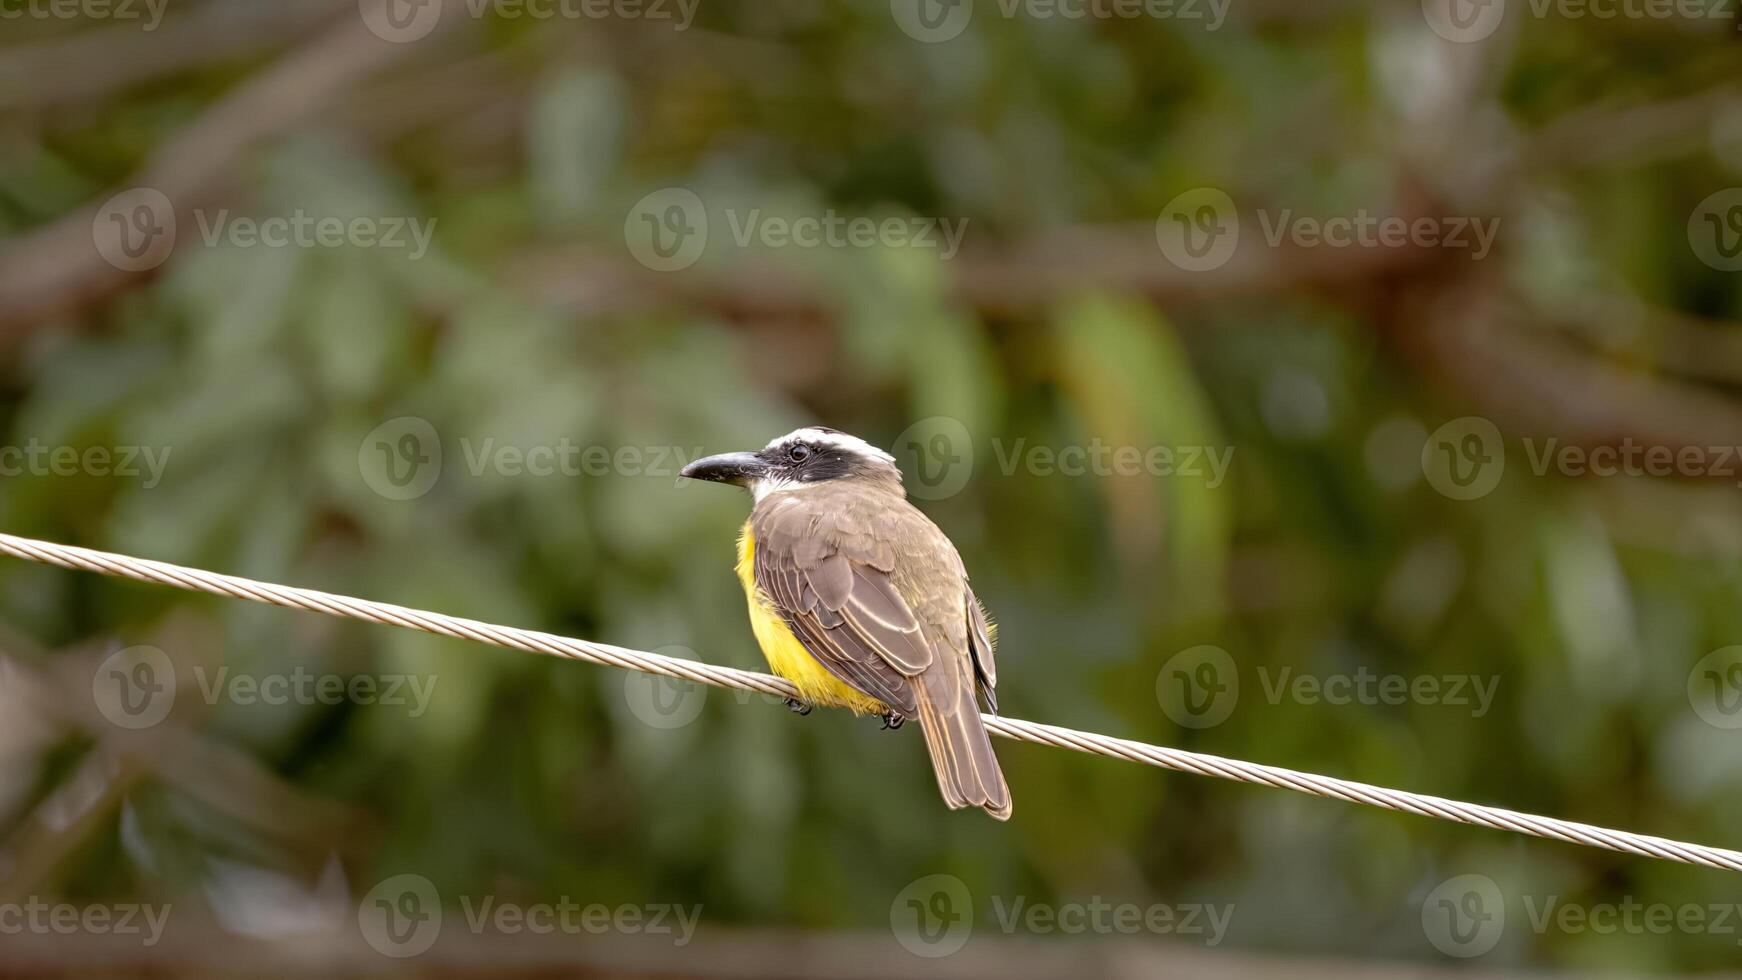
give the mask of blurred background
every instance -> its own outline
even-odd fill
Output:
[[[1000,628],[1000,705],[1007,715],[1703,843],[1742,847],[1742,457],[1742,49],[1735,3],[1187,0],[0,0],[0,531],[761,670],[731,566],[745,495],[676,478],[685,461],[824,423],[895,451],[915,500],[954,539]],[[0,972],[12,976],[574,973],[641,976],[1498,975],[1604,970],[1697,975],[1736,968],[1742,923],[1734,877],[1016,743],[997,744],[1017,802],[1009,824],[943,807],[916,731],[622,672],[0,559]]]

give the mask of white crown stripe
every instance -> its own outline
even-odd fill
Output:
[[[777,446],[794,442],[832,446],[894,464],[895,460],[893,456],[857,437],[845,433],[825,431],[809,427],[799,429],[771,441],[765,448],[771,449]]]

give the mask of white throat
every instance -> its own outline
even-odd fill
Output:
[[[819,483],[810,483],[792,480],[779,477],[770,477],[754,480],[749,487],[752,494],[754,502],[760,502],[769,495],[777,492],[796,491],[823,485]]]

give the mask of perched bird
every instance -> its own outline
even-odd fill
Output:
[[[976,692],[996,712],[993,628],[972,590],[958,552],[941,530],[907,500],[894,457],[858,438],[826,427],[807,427],[776,439],[760,451],[730,453],[699,459],[681,470],[684,477],[747,487],[755,501],[739,538],[737,571],[746,593],[753,632],[773,671],[795,684],[801,695],[788,706],[804,714],[816,703],[880,716],[891,729],[916,716],[920,723],[944,800],[952,809],[978,805],[1000,820],[1011,816],[1011,798],[976,705]]]

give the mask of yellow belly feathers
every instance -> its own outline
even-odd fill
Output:
[[[737,573],[746,593],[753,632],[772,671],[796,685],[800,691],[802,700],[815,705],[847,707],[858,714],[881,714],[889,710],[883,703],[852,688],[827,671],[804,647],[785,623],[780,612],[758,587],[754,577],[754,558],[756,545],[751,524],[746,522],[739,537]]]

